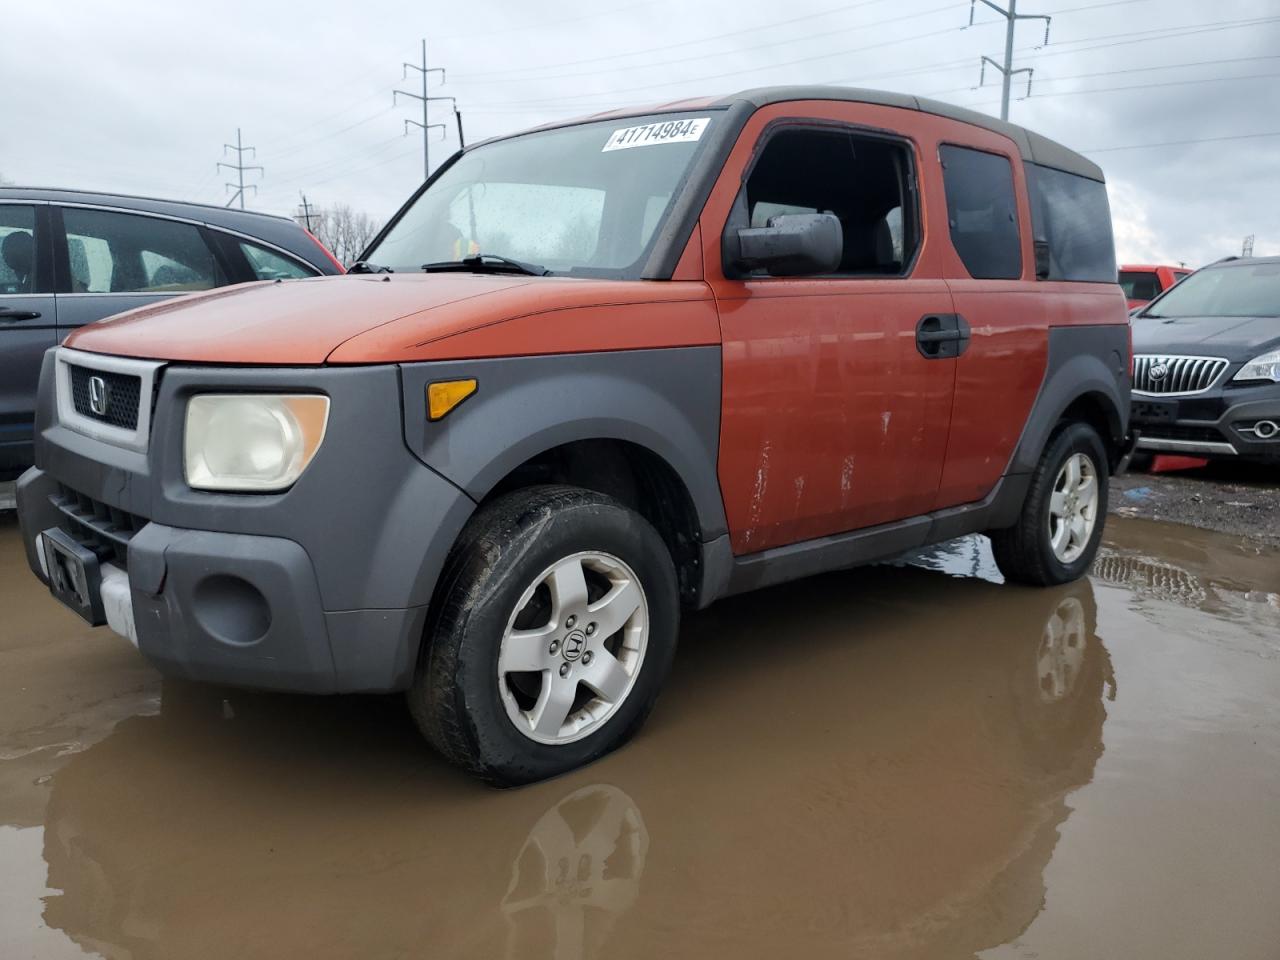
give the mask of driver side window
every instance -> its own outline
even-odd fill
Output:
[[[913,257],[919,241],[912,186],[914,175],[908,150],[903,143],[837,129],[783,128],[770,137],[746,181],[745,194],[750,227],[765,227],[773,217],[785,214],[831,213],[840,220],[844,246],[837,276],[901,276]]]

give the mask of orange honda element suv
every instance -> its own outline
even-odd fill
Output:
[[[1102,536],[1110,474],[1125,453],[1131,349],[1102,173],[1091,161],[1025,129],[944,104],[891,93],[820,87],[765,89],[565,123],[482,143],[456,154],[403,206],[348,276],[245,284],[123,314],[80,330],[45,356],[37,416],[36,466],[19,480],[20,516],[29,564],[55,595],[89,620],[128,636],[160,671],[197,680],[302,692],[405,691],[421,731],[445,756],[493,783],[516,785],[595,760],[635,733],[654,704],[674,655],[681,612],[741,591],[876,560],[964,534],[987,533],[1006,579],[1045,586],[1082,576]]]

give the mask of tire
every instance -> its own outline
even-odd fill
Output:
[[[1063,425],[1052,436],[1033,474],[1020,517],[1013,527],[989,532],[996,564],[1007,581],[1040,586],[1056,585],[1076,580],[1086,572],[1094,560],[1101,538],[1106,515],[1109,484],[1109,462],[1105,448],[1097,432],[1089,424],[1077,422]],[[1060,502],[1067,510],[1087,499],[1079,492],[1075,500],[1055,501],[1055,490],[1063,484],[1064,472],[1072,460],[1079,466],[1089,463],[1096,486],[1096,497],[1092,497],[1092,522],[1086,522],[1083,537],[1079,528],[1069,530],[1065,547],[1055,547],[1051,531],[1061,530],[1062,523],[1051,517],[1051,507]]]
[[[675,567],[662,538],[646,520],[605,495],[567,486],[537,486],[509,493],[482,508],[465,529],[445,566],[423,652],[408,696],[409,708],[423,734],[446,759],[496,786],[513,786],[549,778],[591,762],[625,743],[640,728],[654,704],[674,657],[679,621],[679,598]],[[557,709],[564,707],[564,720],[557,724]]]

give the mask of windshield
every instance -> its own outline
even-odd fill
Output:
[[[500,140],[466,152],[415,200],[379,243],[366,253],[366,261],[398,271],[418,271],[422,266],[490,254],[540,266],[553,273],[621,278],[636,273],[715,120],[712,114],[634,117],[589,123]]]
[[[1202,270],[1181,281],[1142,315],[1146,317],[1178,318],[1183,317],[1280,317],[1280,262],[1222,266]]]

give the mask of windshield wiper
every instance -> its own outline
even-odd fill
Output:
[[[551,273],[547,268],[541,265],[529,263],[498,255],[485,253],[450,261],[441,261],[423,264],[421,269],[425,272],[505,272],[536,276],[546,276]]]
[[[347,272],[350,273],[367,273],[374,274],[395,272],[390,267],[362,260],[353,263]]]

